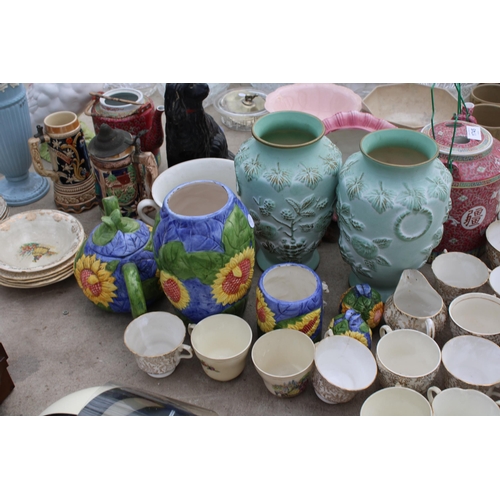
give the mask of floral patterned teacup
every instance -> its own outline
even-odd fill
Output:
[[[229,381],[239,376],[244,369],[248,352],[252,341],[252,329],[246,321],[238,316],[229,314],[217,314],[208,317],[196,324],[188,324],[188,331],[191,336],[191,343],[195,354],[200,361],[204,371],[210,378],[220,381]]]
[[[429,336],[421,332],[409,329],[393,330],[388,325],[383,325],[380,329],[380,340],[377,345],[376,352],[376,358],[379,371],[379,381],[383,387],[387,387],[399,385],[410,388],[422,394],[432,386],[437,376],[441,363],[441,351],[437,343]]]

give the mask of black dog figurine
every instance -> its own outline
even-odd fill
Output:
[[[234,159],[234,155],[229,151],[226,138],[222,129],[211,116],[204,111],[202,103],[209,94],[210,90],[207,83],[166,83],[164,99],[166,122],[165,130],[166,134],[166,147],[168,167],[186,161],[198,158],[212,157]]]

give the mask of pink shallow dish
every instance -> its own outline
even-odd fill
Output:
[[[276,90],[268,95],[265,104],[266,109],[270,112],[290,110],[306,112],[311,114],[323,120],[332,116],[339,112],[360,111],[362,107],[362,101],[361,97],[347,87],[329,83],[300,83],[280,87]]]

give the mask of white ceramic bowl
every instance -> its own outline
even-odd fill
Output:
[[[350,401],[359,392],[370,387],[377,377],[377,368],[375,360],[370,350],[359,341],[350,337],[333,335],[326,337],[316,345],[315,364],[312,381],[317,396],[323,401],[330,404],[343,403]]]
[[[500,406],[488,396],[481,392],[473,389],[449,388],[442,391],[436,387],[430,387],[427,393],[427,396],[431,405],[434,416],[500,416]]]
[[[495,220],[487,227],[485,235],[486,235],[486,255],[489,262],[491,268],[495,268],[500,266],[500,220]]]
[[[445,369],[445,388],[458,387],[465,389],[475,389],[487,393],[495,388],[496,385],[500,384],[500,347],[491,341],[480,337],[469,335],[463,335],[451,339],[443,346],[442,353],[442,363]]]
[[[262,378],[267,389],[273,394],[279,397],[295,397],[306,389],[313,366],[315,350],[315,346],[312,340],[299,330],[287,329],[277,329],[264,334],[255,343],[251,351],[252,360],[257,371]]]
[[[426,398],[419,393],[411,389],[404,387],[389,387],[376,392],[366,399],[361,408],[360,415],[363,416],[432,416],[432,410],[430,404]]]

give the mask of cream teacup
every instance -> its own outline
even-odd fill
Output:
[[[418,331],[409,329],[393,330],[387,325],[383,325],[380,329],[380,338],[376,350],[376,357],[379,373],[379,380],[383,388],[398,385],[410,388],[421,393],[425,392],[433,383],[438,374],[441,361],[441,351],[437,343],[430,336]]]
[[[450,329],[453,336],[468,335],[474,335],[494,342],[500,345],[500,298],[490,294],[474,292],[462,295],[454,299],[449,306]]]
[[[188,329],[191,336],[191,344],[195,354],[200,361],[204,371],[210,378],[220,381],[229,381],[239,376],[243,371],[252,340],[252,331],[250,325],[243,319],[235,315],[227,314],[216,314],[205,318],[195,325],[189,324]]]
[[[433,416],[500,416],[500,408],[498,403],[482,392],[472,389],[449,388],[442,391],[436,387],[430,387],[427,392],[427,396],[432,408]]]
[[[306,389],[314,362],[315,346],[313,341],[301,331],[292,329],[277,329],[264,334],[255,343],[251,351],[252,360],[257,371],[262,378],[267,389],[273,394],[279,397],[293,397],[298,395]]]
[[[236,177],[233,160],[218,158],[199,158],[174,165],[161,173],[154,181],[151,190],[151,195],[153,199],[145,199],[139,202],[137,209],[140,218],[149,225],[154,226],[154,219],[147,214],[148,210],[153,210],[158,212],[162,206],[165,198],[173,189],[188,182],[199,180],[212,180],[220,182],[225,185],[235,193],[237,193],[236,181]]]
[[[431,406],[427,399],[419,393],[411,389],[404,387],[397,386],[382,389],[374,393],[366,399],[361,408],[360,415],[363,416],[432,416],[432,411]]]
[[[316,395],[323,401],[330,404],[344,403],[349,401],[355,397],[357,393],[371,386],[377,375],[377,368],[375,360],[370,350],[356,339],[346,336],[331,335],[327,336],[316,345],[315,364],[312,380]]]
[[[457,297],[466,293],[475,292],[488,282],[489,276],[489,270],[485,263],[475,256],[461,252],[445,252],[437,257],[432,263],[432,270],[436,278],[436,289],[448,306]]]
[[[458,387],[465,389],[476,389],[489,395],[498,385],[500,389],[500,346],[487,339],[471,335],[462,335],[451,339],[443,346],[442,355],[442,361],[445,371],[445,388]]]
[[[487,259],[492,269],[500,266],[500,220],[495,220],[487,227],[485,235],[486,237],[486,253]]]
[[[192,347],[183,343],[186,333],[186,329],[181,319],[171,313],[158,311],[146,313],[136,318],[127,326],[124,336],[124,342],[127,347],[134,355],[139,368],[154,378],[162,378],[171,375],[182,358],[193,358]]]

